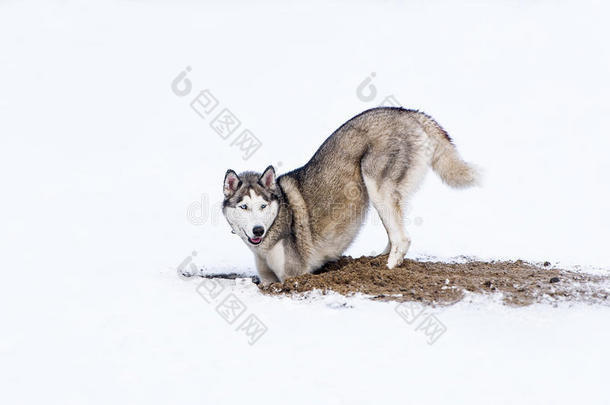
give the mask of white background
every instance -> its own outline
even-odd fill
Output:
[[[462,255],[485,258],[541,260],[608,274],[610,258],[607,247],[610,218],[609,110],[610,70],[608,7],[601,2],[402,2],[279,2],[275,3],[168,1],[5,1],[0,4],[0,148],[2,276],[0,287],[0,374],[2,403],[245,403],[377,403],[385,401],[515,403],[603,402],[602,377],[608,370],[609,309],[582,305],[512,309],[481,299],[437,311],[449,330],[434,346],[397,316],[392,305],[334,296],[307,301],[262,297],[251,287],[229,285],[268,326],[268,333],[253,347],[195,293],[196,282],[177,279],[174,269],[195,250],[195,263],[209,271],[253,272],[252,256],[212,209],[205,224],[197,226],[187,219],[186,208],[204,198],[212,205],[220,201],[222,178],[227,168],[261,170],[273,163],[280,173],[303,165],[332,131],[352,116],[393,94],[404,106],[429,112],[448,130],[464,158],[485,168],[484,188],[461,191],[450,190],[431,173],[413,203],[410,219],[420,218],[424,223],[409,228],[414,243],[408,256],[431,255],[442,259]],[[264,143],[247,162],[237,148],[219,137],[188,105],[203,88],[208,89]],[[348,253],[357,256],[379,251],[386,245],[383,229],[372,217]],[[188,65],[194,93],[181,99],[170,90],[172,80]],[[373,72],[377,98],[367,103],[356,97],[356,87]],[[353,308],[333,309],[339,301]]]

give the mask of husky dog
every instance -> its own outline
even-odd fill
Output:
[[[446,131],[431,117],[415,110],[385,107],[367,110],[346,122],[325,141],[306,165],[276,178],[275,169],[269,165],[263,173],[245,172],[238,174],[231,169],[225,173],[223,212],[234,233],[240,236],[254,254],[258,272],[264,285],[314,271],[327,262],[339,258],[356,236],[361,226],[370,200],[377,211],[387,232],[388,244],[383,254],[389,254],[387,267],[391,269],[401,264],[412,242],[405,232],[403,210],[410,195],[416,190],[430,166],[446,184],[457,189],[477,184],[478,174],[476,168],[462,160]]]

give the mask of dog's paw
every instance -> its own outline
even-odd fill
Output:
[[[271,284],[279,282],[279,280],[275,278],[270,278],[262,277],[258,279],[260,280],[258,284],[260,288],[261,287],[266,288],[270,286]]]
[[[399,244],[392,246],[388,260],[387,265],[388,269],[392,269],[399,265],[403,262],[405,254],[406,254],[409,248],[411,243],[410,239],[406,239]]]
[[[392,252],[389,257],[388,260],[387,265],[388,269],[392,269],[401,264],[404,258],[404,254],[400,254],[399,252]]]

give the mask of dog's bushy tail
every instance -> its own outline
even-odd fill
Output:
[[[480,173],[478,168],[462,159],[448,134],[436,121],[426,114],[419,112],[415,114],[417,119],[423,127],[429,139],[429,143],[426,147],[426,151],[431,155],[430,160],[430,164],[433,169],[448,186],[455,188],[464,188],[480,184]]]

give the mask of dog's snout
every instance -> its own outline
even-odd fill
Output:
[[[252,231],[255,236],[258,237],[262,236],[264,233],[264,227],[260,226],[255,226]]]

